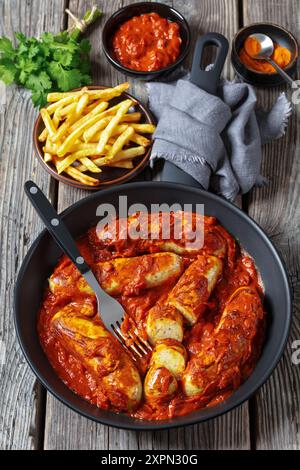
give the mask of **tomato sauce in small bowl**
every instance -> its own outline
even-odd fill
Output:
[[[116,32],[113,39],[113,46],[116,58],[125,67],[140,71],[152,71],[162,69],[175,62],[180,54],[182,40],[180,36],[180,28],[178,23],[169,21],[158,14],[153,12],[134,17],[122,24]]]
[[[107,20],[102,33],[103,49],[108,61],[118,70],[127,75],[144,80],[150,80],[170,72],[180,65],[187,55],[190,47],[190,29],[184,17],[175,9],[164,4],[148,2],[142,2],[129,5],[117,11]]]

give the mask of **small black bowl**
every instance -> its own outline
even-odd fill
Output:
[[[142,2],[129,5],[120,9],[111,16],[104,25],[102,36],[102,41],[104,53],[111,64],[119,71],[129,76],[143,80],[151,80],[171,72],[183,62],[189,51],[191,39],[190,29],[185,19],[178,11],[173,8],[161,3]],[[113,49],[112,43],[115,32],[123,23],[133,17],[152,12],[156,13],[172,22],[176,22],[180,27],[180,35],[182,40],[181,51],[179,57],[175,62],[164,68],[153,71],[137,71],[123,66],[116,58]]]
[[[250,35],[256,33],[262,33],[266,34],[275,42],[287,48],[291,51],[292,57],[290,64],[283,70],[292,77],[295,75],[298,56],[298,44],[294,36],[286,29],[278,25],[271,23],[254,23],[241,29],[240,29],[233,39],[232,44],[232,53],[231,58],[233,66],[237,74],[246,82],[258,86],[276,86],[285,83],[284,79],[276,72],[270,74],[255,71],[245,66],[239,59],[239,52],[246,38]]]

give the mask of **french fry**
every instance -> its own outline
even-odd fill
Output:
[[[141,118],[141,113],[139,112],[132,112],[127,114],[122,118],[122,122],[139,122],[139,121]]]
[[[133,103],[131,99],[120,100],[116,105],[109,107],[109,100],[122,94],[128,87],[128,82],[114,87],[101,90],[91,90],[84,88],[76,92],[58,93],[49,94],[48,99],[50,105],[45,109],[40,110],[45,127],[38,137],[39,141],[44,143],[44,162],[55,164],[58,174],[65,173],[75,180],[90,186],[99,186],[99,180],[84,173],[89,172],[97,174],[102,172],[101,168],[105,166],[117,168],[132,169],[134,166],[133,159],[144,154],[151,141],[142,134],[151,134],[156,130],[154,125],[140,122],[141,112],[132,112]]]
[[[47,109],[48,113],[51,115],[59,108],[63,107],[71,103],[78,101],[80,97],[80,95],[70,95],[48,106]]]
[[[98,166],[106,166],[109,162],[109,164],[114,163],[121,161],[127,160],[131,160],[136,157],[144,154],[146,150],[144,146],[138,146],[140,147],[135,147],[124,150],[123,150],[116,155],[113,160],[110,160],[105,157],[102,157],[94,159],[93,162]]]
[[[128,81],[124,83],[116,86],[116,87],[104,89],[102,90],[89,90],[88,92],[90,99],[99,99],[103,100],[108,101],[114,98],[115,97],[119,96],[128,89],[130,85],[129,85]]]
[[[110,139],[108,143],[111,145],[115,142],[117,136],[123,133],[129,126],[129,124],[121,124],[117,126]],[[104,131],[101,131],[96,134],[93,137],[90,142],[90,143],[94,143],[96,142],[98,143],[101,136],[101,133]]]
[[[102,125],[103,123],[99,124],[99,128],[98,128],[96,123],[94,128],[92,127],[85,132],[84,135],[84,139],[87,143],[88,142],[92,140],[98,142],[100,138],[100,135],[99,130],[103,129]],[[126,114],[121,118],[120,122],[129,123],[140,119],[141,115],[140,113],[129,113],[131,114]],[[121,101],[119,104],[114,106],[114,107],[108,109],[102,113],[101,114],[101,118],[106,118],[110,116],[110,115],[114,113],[111,111],[117,111],[120,107],[122,103]],[[133,119],[130,119],[132,115]],[[74,131],[74,127],[73,125],[73,129]],[[97,133],[94,132],[96,131]]]
[[[121,161],[114,163],[107,164],[107,166],[112,167],[120,168],[131,169],[133,168],[133,165],[132,160],[127,160],[125,161]],[[84,172],[88,171],[88,169],[86,165],[82,164],[76,167],[79,171]],[[82,161],[81,159],[80,161]]]
[[[135,143],[142,146],[147,147],[150,145],[151,141],[145,137],[140,135],[136,133],[135,133],[131,136],[130,140]]]
[[[59,124],[60,120],[58,112],[60,109],[59,107],[55,112],[53,116],[52,123],[53,121],[53,126],[54,126],[56,130]],[[45,128],[38,137],[38,140],[41,142],[45,142],[48,136],[48,132],[46,128]]]
[[[101,108],[102,105],[103,107],[103,103],[107,103],[106,109],[109,105],[110,104],[106,101],[97,100],[92,104],[86,108],[84,113],[83,113],[86,117],[90,112],[92,117],[94,114],[98,114],[103,111],[105,111],[101,109],[100,112],[98,106]],[[107,113],[108,111],[108,110],[104,112]],[[110,110],[112,109],[111,107]]]
[[[111,148],[112,144],[113,146],[117,138],[115,135],[113,136],[109,139],[108,144]]]
[[[47,141],[45,146],[43,148],[44,153],[47,153],[53,155],[57,155],[58,146],[57,145],[52,143],[52,142]]]
[[[124,117],[122,117],[120,122],[133,122],[138,121],[141,117],[141,113],[136,112],[136,113],[125,114]],[[105,118],[112,115],[113,114],[119,109],[122,104],[122,102],[121,102],[116,105],[108,109],[102,113],[101,114],[101,118]],[[85,138],[85,139],[90,139],[85,141],[88,141],[92,139],[97,131],[98,131],[102,128],[101,126],[97,129],[96,125],[95,128],[88,133],[87,134]]]
[[[121,151],[128,141],[131,140],[135,132],[133,128],[132,127],[128,127],[123,133],[121,133],[112,146],[106,157],[108,159],[113,159],[116,154]]]
[[[84,141],[87,142],[99,142],[100,136],[101,136],[101,132],[99,132],[99,128],[101,130],[110,122],[111,118],[107,117],[106,117],[87,130],[83,135]],[[118,126],[117,126],[115,130],[112,135],[113,136],[119,135],[123,133],[128,127],[128,124],[122,124]],[[94,134],[94,129],[98,128],[96,134]],[[101,126],[100,124],[101,121]]]
[[[94,109],[101,103],[103,102],[100,100],[95,100],[84,109],[83,114],[86,115],[90,113]]]
[[[44,108],[45,109],[41,109],[41,116],[43,120],[45,127],[47,129],[48,135],[53,138],[56,132],[55,126],[54,126],[50,116],[47,110]]]
[[[152,124],[146,124],[132,123],[134,124],[130,124],[137,133],[139,132],[142,133],[151,134],[155,132],[156,128],[156,126]]]
[[[98,166],[94,164],[92,160],[91,160],[87,157],[82,157],[84,158],[80,158],[80,161],[87,169],[88,170],[93,173],[101,173],[102,171]]]
[[[53,117],[53,124],[56,130],[57,130],[58,127],[60,123],[61,118],[60,117],[60,113],[61,109],[60,107],[54,112]]]
[[[115,97],[120,95],[129,88],[129,83],[126,82],[117,86],[113,88],[108,88],[101,90],[88,90],[85,92],[89,94],[89,99],[94,99],[109,100]],[[49,93],[47,97],[47,102],[56,102],[68,97],[73,96],[80,96],[83,94],[83,90],[72,92],[59,92]]]
[[[38,137],[38,140],[41,142],[45,142],[47,138],[48,134],[48,132],[46,128],[44,128],[44,129],[40,134]]]
[[[118,125],[121,119],[127,112],[131,106],[133,102],[129,99],[124,101],[118,110],[115,116],[113,117],[108,125],[102,133],[100,137],[98,147],[98,151],[103,151],[104,148],[115,129]]]
[[[100,120],[102,117],[102,112],[108,107],[109,103],[107,102],[102,102],[90,113],[84,116],[73,124],[70,128],[70,132],[72,133],[73,132],[80,127],[80,126],[89,121],[90,118],[96,115],[98,115]]]
[[[51,161],[52,161],[52,155],[48,153],[44,153],[44,159],[45,163],[47,163]]]
[[[103,114],[103,118],[104,117],[111,115],[114,115],[118,109],[119,109],[122,104],[123,101],[122,101],[118,103],[112,107],[108,108]]]
[[[77,104],[76,111],[77,116],[80,116],[83,112],[86,106],[88,105],[89,101],[89,95],[86,93],[84,93],[79,100]]]
[[[96,179],[88,176],[89,175],[85,175],[77,169],[71,166],[67,168],[66,167],[65,173],[66,173],[74,179],[81,182],[82,183],[91,186],[95,186],[99,185],[99,180]]]
[[[100,152],[96,149],[97,150],[87,149],[83,149],[75,152],[72,154],[75,155],[76,153],[78,160],[79,158],[88,157],[93,157],[97,158],[100,156],[105,156],[107,152],[106,148],[104,151]],[[110,150],[110,147],[109,148]]]
[[[73,124],[77,117],[75,113],[75,112],[71,114],[68,117],[59,128],[58,128],[56,133],[51,139],[53,143],[60,141],[63,137],[68,131],[71,125]]]
[[[63,172],[70,166],[78,159],[78,157],[76,153],[73,153],[64,158],[65,159],[57,160],[56,164],[57,172],[59,174],[61,174]]]
[[[121,161],[113,163],[109,163],[111,164],[108,166],[113,167],[119,168],[132,169],[133,167],[133,162],[130,160],[124,160],[126,161]]]
[[[78,104],[79,103],[74,102],[62,108],[59,108],[57,111],[56,110],[54,116],[57,112],[57,115],[61,118],[63,118],[71,114],[76,111]]]
[[[93,137],[93,136],[101,130],[105,128],[109,123],[111,119],[108,117],[106,117],[101,119],[92,126],[87,129],[83,134],[83,139],[87,144]]]
[[[63,143],[58,150],[58,155],[59,157],[63,157],[70,149],[77,139],[83,134],[85,130],[94,124],[99,120],[99,115],[97,115],[92,117],[71,133],[66,139]],[[104,150],[106,143],[104,144],[101,149],[98,145],[98,151],[101,152]]]
[[[112,135],[112,138],[116,137],[114,136],[118,136],[120,135],[125,131],[128,129],[129,125],[127,124],[122,124],[118,125]]]
[[[76,143],[70,148],[70,152],[74,153],[73,152],[82,150],[86,150],[90,152],[90,155],[99,155],[99,153],[97,153],[97,144],[95,143],[86,143],[79,141]],[[102,153],[104,156],[109,151],[111,147],[107,145]]]
[[[79,160],[86,157],[91,157],[91,155],[93,155],[92,151],[89,149],[85,150],[80,150],[75,152],[68,155],[63,159],[58,160],[57,163],[57,170],[59,174],[63,172],[65,168],[71,165],[77,160]],[[103,155],[97,151],[97,155]]]

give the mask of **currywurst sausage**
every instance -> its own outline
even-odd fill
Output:
[[[241,287],[235,291],[229,300],[224,310],[218,325],[213,331],[202,338],[199,349],[200,353],[194,356],[190,361],[183,377],[183,386],[187,396],[215,396],[220,392],[232,388],[236,388],[242,380],[245,380],[247,362],[252,357],[255,346],[255,339],[258,331],[260,323],[264,316],[263,308],[261,300],[256,290],[250,287]]]
[[[176,308],[170,305],[163,305],[158,303],[149,310],[147,318],[146,326],[146,330],[149,340],[152,345],[156,344],[158,341],[166,339],[173,339],[182,342],[184,332],[182,315],[176,310]]]
[[[157,344],[153,352],[150,363],[151,366],[160,367],[166,367],[177,379],[181,376],[185,370],[187,358],[187,354],[186,350],[184,346],[178,342],[173,340],[165,340]]]
[[[192,263],[186,270],[168,296],[168,303],[176,308],[185,318],[191,325],[195,324],[200,316],[205,311],[207,302],[217,282],[222,271],[222,261],[218,258],[214,256],[198,256],[197,260]]]
[[[178,388],[178,384],[176,379],[172,373],[168,369],[164,367],[157,368],[155,367],[151,367],[148,372],[145,378],[144,385],[144,392],[146,400],[151,402],[156,401],[160,401],[168,399],[172,397],[176,392]]]
[[[79,359],[84,366],[96,377],[97,384],[104,393],[112,406],[118,410],[130,411],[137,407],[140,402],[142,395],[142,386],[139,373],[133,362],[116,339],[103,327],[99,319],[94,316],[94,310],[92,304],[85,302],[74,302],[67,305],[54,315],[51,321],[51,326],[68,352],[72,354]]]
[[[173,253],[164,252],[166,253],[158,253],[130,258],[118,258],[102,263],[98,263],[96,274],[103,289],[113,295],[119,295],[123,293],[131,294],[135,294],[139,292],[143,289],[148,289],[158,287],[172,280],[176,280],[181,274],[183,269],[183,265],[181,257]]]
[[[183,269],[183,265],[181,257],[173,253],[159,253],[146,255],[130,258],[116,258],[112,260],[98,263],[95,268],[95,273],[103,289],[111,295],[130,294],[137,294],[143,289],[148,289],[158,287],[172,280],[176,280],[181,274]],[[92,290],[74,265],[69,264],[62,269],[55,271],[50,278],[49,283],[50,289],[54,294],[58,295],[67,291],[74,297],[81,294],[93,294]]]
[[[176,341],[172,340],[166,340],[157,344],[153,352],[150,362],[150,367],[145,378],[144,385],[144,392],[146,400],[150,401],[160,401],[168,399],[178,390],[178,381],[186,368],[187,354],[183,345]]]

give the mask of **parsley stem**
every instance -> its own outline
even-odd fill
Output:
[[[68,31],[70,38],[77,41],[79,38],[79,36],[85,32],[88,26],[95,22],[102,14],[102,13],[95,5],[91,10],[87,10],[82,19],[77,18],[70,10],[66,9],[66,13],[73,19],[74,23],[68,30]]]

